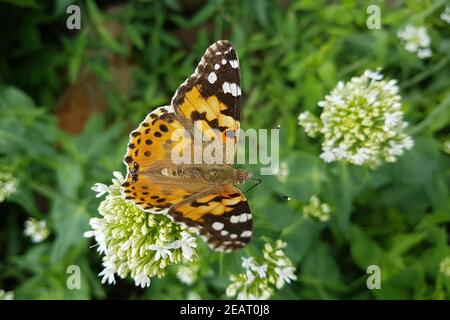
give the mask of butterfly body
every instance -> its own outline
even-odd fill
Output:
[[[241,169],[236,169],[228,165],[200,165],[182,164],[180,165],[175,165],[169,168],[165,168],[161,171],[163,175],[170,177],[180,177],[188,179],[197,179],[210,184],[221,184],[225,183],[236,184],[242,184],[250,178],[250,173]]]
[[[221,251],[232,251],[243,247],[250,241],[252,234],[252,217],[248,203],[244,195],[236,186],[250,179],[250,173],[233,167],[240,125],[241,103],[241,95],[239,65],[236,52],[231,43],[227,41],[218,41],[207,49],[195,71],[177,90],[169,106],[160,107],[148,114],[139,127],[130,134],[130,139],[124,161],[128,171],[126,180],[122,185],[124,198],[150,213],[165,214],[175,221],[188,227],[203,237],[211,248]],[[197,148],[207,147],[210,141],[217,141],[218,152],[214,152],[201,161],[174,162],[174,155],[192,155]],[[194,138],[198,133],[202,138],[199,142]]]

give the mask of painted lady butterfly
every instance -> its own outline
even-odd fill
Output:
[[[245,195],[234,185],[242,183],[250,178],[250,173],[233,167],[240,125],[241,103],[240,74],[237,54],[230,41],[218,41],[207,49],[195,71],[177,90],[169,106],[160,107],[149,114],[136,130],[131,132],[127,151],[124,161],[128,169],[127,179],[123,184],[123,196],[147,212],[166,214],[175,221],[189,227],[206,240],[210,247],[216,250],[229,252],[243,247],[250,241],[252,234],[252,217]],[[188,145],[194,149],[197,140],[189,138],[198,130],[203,134],[213,131],[216,135],[210,136],[210,141],[217,139],[222,147],[232,145],[232,152],[224,152],[220,163],[206,161],[192,164],[175,164],[171,156],[176,145]],[[176,130],[184,130],[190,134],[174,138]]]

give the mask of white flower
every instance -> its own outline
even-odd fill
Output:
[[[404,29],[397,32],[397,36],[403,41],[406,50],[413,53],[416,53],[419,58],[423,59],[431,57],[432,53],[429,47],[431,43],[431,40],[427,32],[426,28],[422,26],[416,27],[411,25],[407,25]]]
[[[178,240],[177,240],[172,244],[172,248],[176,249],[181,247],[183,256],[186,260],[190,261],[195,251],[192,249],[197,247],[196,238],[194,237],[190,234],[186,232],[182,232],[182,239]]]
[[[12,193],[16,192],[16,183],[13,182],[13,181],[9,181],[3,184],[3,189],[6,194],[14,194]]]
[[[300,113],[298,117],[298,124],[303,127],[307,135],[312,138],[317,136],[317,135],[320,131],[320,123],[316,116],[314,116],[311,112],[307,111],[306,112]]]
[[[248,297],[247,292],[243,291],[241,292],[239,292],[237,296],[237,300],[249,300]]]
[[[277,288],[279,289],[283,287],[285,283],[290,283],[292,279],[293,280],[297,280],[297,276],[293,273],[295,272],[295,268],[291,267],[287,267],[283,268],[275,267],[275,272],[277,273],[278,277],[276,284]]]
[[[446,6],[445,10],[441,13],[440,17],[441,19],[449,24],[450,24],[450,7],[448,6]]]
[[[14,178],[12,174],[8,172],[0,172],[0,203],[2,202],[13,194],[17,191],[18,179]]]
[[[450,277],[450,256],[448,256],[442,261],[441,262],[439,266],[440,272],[446,276],[446,277]]]
[[[247,270],[253,268],[255,266],[255,262],[253,257],[249,256],[251,257],[242,257],[242,262],[241,264],[243,268]]]
[[[348,147],[345,143],[340,143],[340,145],[336,148],[333,149],[333,153],[337,159],[343,159],[347,157],[348,155],[348,151],[347,153]]]
[[[357,165],[361,165],[368,161],[370,158],[370,149],[362,147],[363,148],[358,149],[356,153],[351,158],[351,162]]]
[[[261,264],[263,265],[253,267],[253,271],[254,271],[258,274],[259,278],[264,278],[266,276],[268,268],[268,265],[266,264]]]
[[[428,58],[432,56],[432,53],[430,49],[426,48],[424,49],[419,49],[417,52],[417,54],[420,59],[424,59]]]
[[[172,254],[170,250],[161,246],[153,244],[148,246],[148,249],[155,251],[155,261],[162,259],[160,258],[165,259],[168,257],[171,259],[172,258]]]
[[[109,191],[109,187],[102,183],[95,183],[94,186],[91,187],[91,191],[92,190],[97,193],[96,197],[98,198],[102,196]]]
[[[141,274],[137,274],[134,278],[136,287],[137,286],[139,286],[142,288],[144,288],[150,286],[150,282],[151,282],[150,278],[144,273],[139,273]]]
[[[327,100],[331,103],[338,105],[343,105],[344,103],[344,101],[342,97],[338,95],[331,95],[327,97]]]
[[[49,234],[49,230],[48,230],[46,225],[46,221],[44,220],[39,221],[33,218],[31,218],[26,221],[25,220],[25,225],[24,234],[29,237],[31,238],[32,242],[37,243],[41,242],[47,238]]]
[[[450,138],[446,138],[448,139],[444,140],[443,145],[443,151],[448,154],[450,154]]]
[[[320,221],[324,222],[329,220],[330,218],[330,214],[331,210],[330,206],[326,203],[322,203],[319,198],[315,195],[314,195],[310,197],[310,199],[309,203],[303,206],[303,213],[304,217],[309,218],[316,218]]]
[[[188,265],[183,265],[179,267],[176,275],[179,280],[183,283],[187,285],[191,285],[197,280],[197,276],[199,269],[199,265],[195,263],[192,263]]]
[[[93,237],[95,238],[98,247],[97,250],[100,254],[107,254],[107,250],[103,228],[104,228],[104,220],[97,218],[94,217],[89,220],[89,223],[92,229],[92,230],[88,231],[84,233],[84,237],[88,238]]]
[[[249,270],[247,270],[245,274],[246,274],[246,279],[245,284],[248,285],[252,284],[255,279],[255,277],[253,273]]]
[[[383,75],[380,72],[381,69],[378,69],[375,71],[366,70],[363,75],[370,79],[379,81],[383,79]]]
[[[320,158],[324,160],[325,162],[329,163],[335,161],[337,157],[336,156],[330,149],[324,149],[322,153],[320,154]]]
[[[178,271],[177,274],[178,279],[183,283],[187,285],[191,285],[194,281],[194,278],[192,274],[193,273],[186,269],[183,269],[183,271]]]
[[[403,114],[399,111],[396,112],[388,113],[387,112],[384,116],[384,124],[386,128],[392,128],[398,126],[399,123],[401,123]]]
[[[122,184],[125,182],[125,179],[122,173],[118,171],[114,171],[113,174],[113,175],[115,178],[116,179],[112,179],[113,184],[121,185]]]
[[[201,296],[197,293],[193,291],[189,291],[187,294],[187,300],[202,300]]]
[[[14,300],[14,292],[12,291],[6,291],[2,289],[0,289],[0,300]]]
[[[104,268],[99,274],[100,277],[102,277],[101,283],[105,283],[107,282],[109,285],[114,284],[116,283],[114,275],[116,271],[114,262],[104,259],[104,260],[103,264]]]

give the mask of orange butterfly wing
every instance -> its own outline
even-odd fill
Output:
[[[125,198],[140,206],[143,210],[156,213],[160,213],[165,211],[173,205],[185,199],[194,193],[200,191],[201,187],[175,180],[169,180],[163,175],[162,170],[168,166],[171,158],[171,152],[174,145],[192,143],[181,135],[177,140],[173,140],[175,130],[186,131],[177,119],[170,106],[161,107],[150,113],[137,129],[131,132],[127,153],[123,161],[127,165],[128,171],[125,183],[122,186],[122,192]]]
[[[239,189],[232,185],[226,184],[220,192],[212,192],[198,197],[194,200],[180,203],[171,208],[169,213],[176,221],[184,224],[203,237],[210,247],[216,250],[229,252],[245,246],[251,240],[252,232],[252,217],[248,203],[245,197]]]
[[[234,161],[240,124],[241,100],[240,78],[237,54],[229,41],[219,41],[208,48],[194,73],[179,87],[172,100],[172,106],[159,108],[149,114],[137,129],[131,133],[127,152],[124,161],[128,168],[127,180],[123,185],[123,196],[148,212],[166,213],[177,222],[187,225],[203,236],[211,247],[217,250],[230,251],[243,247],[250,241],[252,233],[252,219],[247,201],[241,191],[233,185],[216,183],[210,184],[192,178],[168,176],[163,170],[173,165],[171,156],[175,145],[188,146],[193,147],[195,141],[184,135],[179,135],[174,140],[173,135],[176,130],[185,130],[192,136],[196,131],[213,139],[218,138],[224,149],[221,164],[231,165]]]

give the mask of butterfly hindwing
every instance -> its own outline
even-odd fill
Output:
[[[178,204],[169,210],[169,214],[173,217],[175,221],[183,223],[199,233],[207,242],[210,247],[216,250],[223,251],[230,251],[244,247],[251,240],[252,232],[252,217],[248,203],[245,197],[239,189],[234,186],[228,184],[221,187],[221,191],[214,191],[198,197],[194,200]]]

